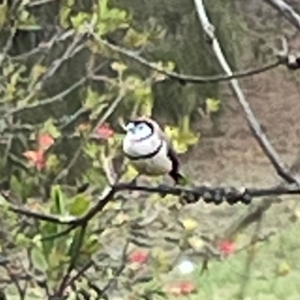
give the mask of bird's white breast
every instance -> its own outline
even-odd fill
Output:
[[[149,138],[139,141],[135,141],[135,140],[126,135],[123,141],[123,151],[128,155],[134,157],[144,156],[154,152],[160,145],[161,143],[161,139],[154,135],[149,137]]]
[[[125,153],[131,156],[137,157],[147,155],[154,152],[161,146],[160,150],[153,157],[149,158],[133,160],[131,162],[133,166],[137,169],[139,173],[148,175],[153,176],[163,175],[169,173],[172,168],[172,163],[168,156],[168,147],[167,142],[158,138],[154,136],[142,141],[132,143],[132,141],[124,139],[123,144],[123,149]]]

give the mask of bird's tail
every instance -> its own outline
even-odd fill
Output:
[[[188,180],[185,176],[178,172],[174,173],[172,172],[168,175],[170,175],[177,185],[179,185],[184,186],[188,184]]]

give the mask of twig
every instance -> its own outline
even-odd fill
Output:
[[[22,113],[28,110],[31,110],[40,107],[55,103],[57,101],[63,101],[65,96],[66,96],[74,90],[79,87],[83,85],[90,77],[90,75],[86,75],[73,84],[68,88],[56,95],[52,97],[40,100],[34,103],[21,107],[14,108],[7,112],[2,118],[6,118],[12,115],[14,115],[18,113]],[[105,62],[101,62],[96,68],[92,70],[92,72],[96,72],[101,69]]]
[[[97,295],[100,299],[109,299],[109,298],[106,293],[107,293],[112,286],[113,284],[117,282],[118,278],[122,273],[124,271],[127,264],[127,253],[130,242],[131,241],[127,240],[122,252],[121,264],[119,266],[115,271],[112,278],[107,282],[103,288],[99,288],[98,286],[91,282],[91,280],[85,275],[83,276],[87,279],[89,287],[96,291]]]
[[[19,280],[18,276],[15,275],[13,271],[12,271],[10,266],[3,266],[6,270],[7,275],[9,276],[10,280],[15,286],[18,292],[20,300],[24,300],[26,296],[26,289],[22,288],[22,287]]]
[[[239,292],[237,296],[238,299],[245,299],[245,296],[246,290],[249,284],[249,281],[252,269],[250,268],[254,265],[253,264],[255,258],[256,250],[257,238],[261,230],[263,217],[264,217],[264,214],[261,214],[256,222],[256,225],[254,235],[252,236],[250,244],[247,250],[247,257],[246,259],[244,273],[241,279],[240,291]]]
[[[39,0],[35,1],[32,1],[25,5],[28,7],[33,7],[42,5],[50,3],[56,1],[54,0]]]
[[[46,73],[42,76],[41,82],[38,84],[41,84],[49,78],[53,76],[56,72],[62,65],[65,62],[73,57],[80,51],[85,47],[85,44],[79,44],[79,42],[83,40],[83,35],[75,35],[73,42],[70,44],[64,53],[61,58],[54,60],[51,65],[48,69]]]
[[[80,144],[78,148],[75,152],[72,158],[66,167],[64,167],[62,171],[53,179],[53,183],[57,183],[58,182],[68,175],[70,172],[70,171],[77,161],[80,156],[80,155],[82,151],[82,144]]]
[[[103,124],[115,110],[119,104],[123,99],[126,93],[125,89],[123,88],[121,88],[117,97],[108,107],[104,114],[101,117],[94,128],[93,131],[95,131],[95,129],[101,127]]]
[[[114,273],[113,276],[102,289],[102,291],[101,296],[103,297],[106,293],[118,279],[118,278],[124,270],[127,264],[127,253],[130,242],[131,241],[127,240],[122,252],[121,264],[120,265]]]
[[[228,226],[228,228],[224,233],[224,235],[225,239],[230,240],[234,239],[237,234],[244,230],[251,225],[256,222],[270,209],[273,204],[277,203],[281,203],[281,202],[280,198],[276,197],[269,197],[264,199],[255,205],[251,205],[246,213],[237,220],[236,220]]]
[[[269,4],[277,10],[294,26],[299,30],[300,30],[300,15],[294,10],[292,6],[288,5],[285,1],[281,0],[264,0],[265,2]]]
[[[60,69],[63,64],[64,63],[72,58],[79,52],[85,48],[85,44],[79,44],[78,46],[79,41],[81,41],[83,37],[81,34],[80,36],[76,35],[73,41],[68,47],[64,53],[61,58],[54,60],[50,66],[48,68],[46,73],[42,75],[40,79],[39,79],[31,85],[29,87],[30,92],[28,96],[23,100],[26,103],[30,101],[37,93],[42,87],[45,82],[50,78],[53,77],[56,72]],[[42,102],[45,100],[39,100]],[[81,82],[80,79],[79,82]]]
[[[62,131],[66,129],[70,126],[75,123],[83,116],[88,115],[91,113],[91,108],[81,107],[75,113],[69,117],[67,121],[61,122],[61,125],[59,125],[59,129]],[[65,119],[63,116],[62,119]]]
[[[278,175],[286,181],[290,183],[295,183],[300,184],[299,180],[295,178],[281,161],[278,154],[269,141],[267,137],[263,131],[252,110],[243,92],[242,91],[238,81],[235,79],[231,79],[230,82],[232,88],[239,102],[245,113],[246,118],[250,128],[256,139],[263,151],[270,161],[275,169]],[[228,76],[232,76],[232,72],[230,67],[223,53],[220,45],[215,35],[213,26],[209,20],[202,0],[194,0],[198,15],[199,19],[206,34],[209,39],[209,42],[218,61],[221,66]]]
[[[210,76],[197,76],[191,75],[181,74],[167,70],[157,66],[153,63],[150,62],[144,58],[138,55],[132,51],[118,46],[110,43],[106,40],[100,39],[94,34],[95,39],[100,43],[106,46],[110,49],[127,57],[149,68],[165,75],[172,79],[176,80],[182,83],[193,83],[202,84],[216,82],[226,81],[230,80],[234,78],[241,78],[256,75],[270,70],[275,68],[284,63],[282,60],[278,59],[262,67],[254,69],[238,72],[233,74]]]
[[[69,286],[73,284],[84,275],[86,271],[94,265],[94,262],[91,260],[85,264],[73,277],[69,278],[68,283],[67,281],[66,286]]]
[[[71,272],[76,268],[76,263],[78,259],[83,242],[86,231],[86,224],[85,224],[79,228],[78,235],[75,234],[72,242],[69,249],[70,255],[70,262],[67,271],[63,277],[56,293],[55,294],[56,297],[60,299],[63,298],[64,292],[66,288],[69,284],[69,280],[71,276]]]
[[[13,42],[13,39],[15,35],[17,29],[16,26],[13,26],[10,30],[10,34],[2,50],[1,55],[0,64],[2,67],[2,63],[11,47]]]

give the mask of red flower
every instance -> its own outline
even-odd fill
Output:
[[[107,140],[114,135],[114,131],[111,128],[109,124],[106,123],[98,127],[94,130],[94,133],[97,138]]]
[[[53,145],[54,141],[53,137],[51,135],[44,133],[46,134],[43,134],[39,135],[37,143],[38,145],[38,149],[41,150],[46,151],[49,147]]]
[[[191,293],[196,292],[196,288],[194,284],[190,282],[186,281],[181,281],[183,282],[179,282],[173,283],[167,286],[165,290],[166,292],[175,296],[177,296],[186,295]]]
[[[149,253],[147,251],[141,250],[135,250],[129,254],[128,258],[129,262],[134,263],[140,264],[141,265],[146,263],[149,257]]]
[[[37,170],[41,171],[45,166],[46,162],[44,153],[52,144],[53,146],[54,141],[53,137],[51,135],[44,133],[46,134],[40,134],[37,140],[37,144],[38,148],[37,150],[33,150],[25,151],[23,154],[31,164],[37,168]]]
[[[228,256],[234,253],[235,251],[235,244],[231,241],[225,240],[223,240],[219,242],[218,247],[219,250],[223,255]]]
[[[32,150],[30,150],[23,153],[23,154],[32,164],[33,165],[40,171],[41,170],[45,167],[45,160],[44,153],[42,150],[38,150],[34,151]]]

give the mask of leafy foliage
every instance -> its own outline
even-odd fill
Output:
[[[38,299],[51,296],[72,299],[75,293],[96,293],[98,297],[106,296],[114,290],[115,278],[122,275],[122,288],[135,295],[159,290],[159,281],[153,268],[146,277],[137,266],[127,264],[127,260],[142,262],[140,254],[133,256],[135,245],[149,246],[148,237],[142,233],[144,225],[138,225],[146,216],[120,199],[106,206],[99,219],[83,222],[76,228],[71,228],[63,223],[86,215],[94,205],[99,194],[109,182],[120,175],[126,180],[135,175],[120,155],[120,145],[123,134],[118,122],[139,115],[152,115],[154,104],[153,88],[156,83],[163,82],[166,78],[154,71],[145,73],[143,69],[132,67],[130,63],[101,44],[101,38],[110,38],[121,34],[120,43],[135,49],[149,46],[157,31],[135,28],[132,24],[132,16],[129,11],[112,6],[109,0],[81,3],[71,0],[55,2],[43,3],[19,2],[13,5],[7,1],[2,4],[1,15],[1,45],[4,50],[1,55],[1,101],[0,106],[3,116],[0,124],[1,138],[1,189],[5,190],[1,205],[1,218],[9,218],[5,224],[4,237],[1,247],[3,253],[14,251],[15,255],[9,255],[9,262],[2,266],[10,279],[5,291],[9,298]],[[9,209],[9,200],[35,213],[58,215],[60,223],[32,220],[25,218],[18,219]],[[171,137],[181,148],[181,152],[186,152],[189,145],[197,142],[187,125],[184,130],[179,126],[174,127],[176,134]],[[165,264],[163,252],[150,258],[163,269]],[[78,192],[77,187],[88,183],[97,190]],[[176,66],[170,60],[156,63],[171,70]],[[20,288],[18,276],[26,276],[26,287]],[[9,19],[15,19],[14,26],[10,24]],[[133,288],[144,282],[143,288]]]

